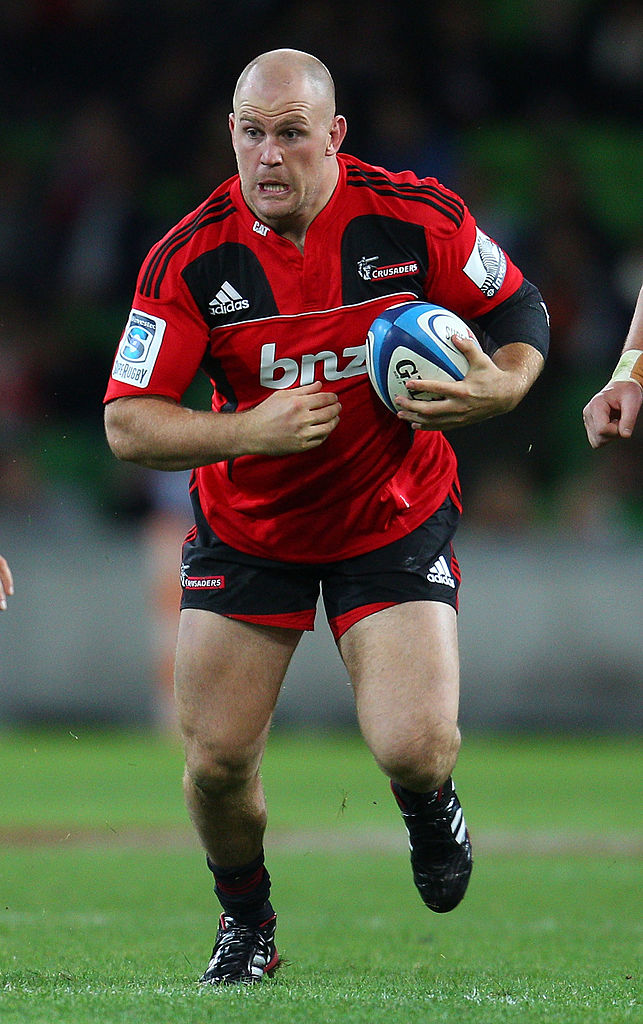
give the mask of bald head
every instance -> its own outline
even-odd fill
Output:
[[[233,99],[233,110],[236,114],[240,99],[247,88],[260,88],[264,94],[272,94],[277,97],[294,86],[306,86],[314,92],[324,110],[324,116],[331,120],[335,113],[335,89],[333,80],[326,66],[314,56],[303,51],[284,48],[266,52],[253,59],[242,71],[235,88]]]
[[[298,50],[278,49],[260,55],[245,68],[237,82],[229,124],[244,199],[257,218],[292,241],[303,251],[306,232],[312,221],[328,202],[335,188],[339,175],[338,151],[346,134],[346,119],[335,113],[335,93],[332,79],[327,69],[316,57]]]

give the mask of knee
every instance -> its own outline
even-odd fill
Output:
[[[257,775],[259,768],[258,760],[253,753],[237,748],[233,750],[205,745],[199,745],[186,748],[185,785],[206,797],[215,798],[235,793],[244,788]]]
[[[412,791],[425,792],[438,788],[450,775],[455,765],[460,747],[461,737],[457,724],[444,722],[409,736],[389,737],[379,746],[373,752],[378,765],[387,776]]]

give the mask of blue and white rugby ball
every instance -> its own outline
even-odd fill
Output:
[[[406,389],[405,382],[410,379],[461,381],[469,369],[469,362],[451,340],[454,334],[477,341],[472,331],[462,319],[443,307],[420,301],[409,301],[392,306],[379,314],[370,327],[366,343],[366,363],[370,381],[382,402],[393,412],[398,412],[393,399],[400,394],[430,400],[431,396],[421,392],[415,393]]]

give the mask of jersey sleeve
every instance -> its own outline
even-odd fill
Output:
[[[148,395],[163,396],[179,401],[197,373],[207,347],[209,334],[207,326],[182,278],[166,275],[158,298],[146,295],[144,285],[146,270],[154,250],[141,268],[132,308],[117,348],[104,400],[108,402],[116,398]]]
[[[524,275],[498,243],[481,229],[468,209],[458,196],[443,189],[444,193],[450,194],[461,212],[458,218],[433,218],[427,229],[427,240],[429,252],[429,270],[426,282],[427,300],[451,310],[467,320],[474,320],[487,313],[515,293],[522,283]]]

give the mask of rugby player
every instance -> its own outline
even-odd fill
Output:
[[[334,85],[327,68],[311,54],[285,49],[263,53],[241,71],[228,124],[239,170],[154,246],[144,262],[105,397],[107,438],[116,457],[165,471],[193,469],[190,490],[196,523],[184,542],[181,566],[183,593],[176,658],[176,698],[186,755],[184,786],[189,813],[206,852],[222,914],[203,984],[255,982],[279,965],[269,876],[264,860],[265,803],[259,771],[275,705],[290,660],[304,630],[312,630],[320,587],[328,620],[354,689],[357,719],[366,744],[389,781],[410,836],[412,872],[422,900],[435,912],[450,912],[465,895],[472,865],[471,841],[451,775],[461,742],[458,724],[459,675],[456,618],[460,572],[451,542],[462,510],[455,455],[442,431],[508,412],[518,404],[541,372],[548,343],[547,315],[539,293],[495,241],[480,229],[461,198],[434,179],[387,171],[340,152],[348,126],[336,109]],[[419,298],[446,306],[476,326],[485,347],[462,341],[471,368],[462,384],[413,383],[413,388],[441,395],[439,402],[400,398],[397,417],[378,400],[367,379],[363,343],[372,320],[393,303]],[[186,408],[181,399],[200,368],[213,385],[212,412]]]

